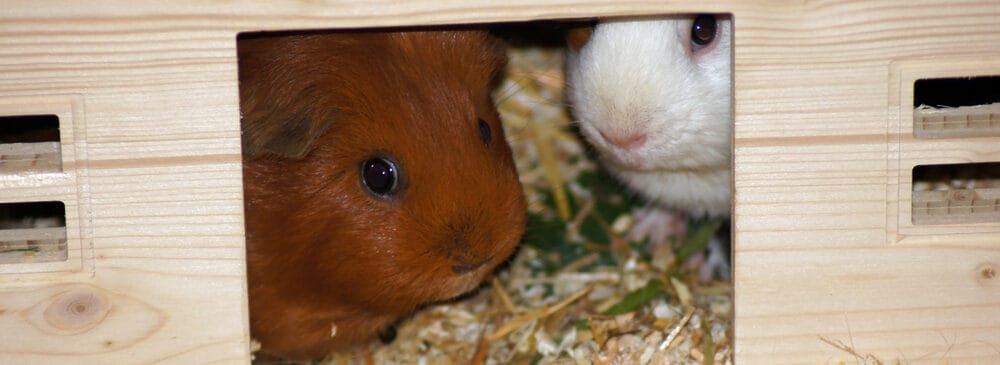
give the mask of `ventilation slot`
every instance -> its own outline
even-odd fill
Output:
[[[943,165],[918,165],[913,169],[912,224],[942,224],[965,223],[1000,222],[1000,162],[985,163],[955,164]]]
[[[0,174],[12,174],[28,172],[61,172],[60,140],[59,135],[59,118],[54,115],[29,115],[27,116],[8,116],[0,117]]]
[[[27,203],[6,203],[0,204],[0,264],[63,261],[67,259],[66,233],[65,222],[65,205],[61,202],[31,202]]]
[[[916,81],[914,85],[914,137],[919,138],[948,138],[1000,136],[1000,76],[985,76],[981,77],[936,79],[924,79]]]

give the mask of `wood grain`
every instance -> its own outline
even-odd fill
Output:
[[[0,264],[0,363],[169,363],[244,363],[248,362],[235,40],[236,33],[255,30],[378,27],[690,12],[732,12],[735,26],[735,180],[736,360],[741,364],[834,363],[856,359],[821,340],[821,336],[851,344],[858,352],[916,363],[995,363],[1000,359],[1000,278],[983,274],[1000,264],[1000,223],[917,226],[910,224],[909,172],[914,164],[998,161],[999,138],[915,140],[912,136],[912,79],[918,76],[1000,72],[1000,3],[991,0],[943,1],[601,1],[589,0],[505,1],[225,1],[45,1],[8,0],[0,13],[0,113],[60,114],[63,172],[0,177],[0,201],[55,200],[66,202],[69,258],[55,265],[12,268]]]
[[[924,140],[913,138],[913,82],[918,78],[1000,74],[1000,21],[1000,4],[995,2],[917,3],[834,1],[797,3],[771,15],[756,16],[754,10],[735,14],[735,244],[736,358],[739,363],[772,364],[855,362],[859,360],[822,340],[826,338],[847,344],[858,353],[874,355],[885,363],[994,363],[1000,360],[1000,283],[986,267],[1000,262],[1000,221],[972,224],[914,225],[910,217],[912,168],[919,164],[1000,161],[1000,139],[989,137]]]

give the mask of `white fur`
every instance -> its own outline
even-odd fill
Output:
[[[724,217],[729,215],[731,198],[732,111],[731,102],[731,21],[727,18],[719,18],[716,40],[704,49],[692,51],[690,37],[694,15],[650,20],[618,20],[599,23],[583,48],[569,55],[567,66],[568,95],[582,133],[598,151],[607,168],[631,188],[648,199],[695,216],[705,215]],[[646,134],[646,142],[637,149],[623,149],[608,143],[602,134],[619,136]]]

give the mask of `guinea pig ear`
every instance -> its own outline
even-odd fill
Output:
[[[276,105],[273,109],[244,115],[242,119],[242,145],[244,154],[251,156],[256,156],[266,152],[287,158],[300,159],[306,156],[311,149],[313,144],[332,122],[332,117],[325,118],[312,112],[308,104],[304,103],[298,103],[291,105]]]
[[[566,38],[567,44],[570,50],[575,52],[578,51],[586,44],[594,30],[594,23],[588,23],[586,24],[570,26],[566,33]]]
[[[328,67],[329,59],[316,47],[325,45],[296,34],[282,34],[277,36],[260,33],[243,34],[238,40],[239,88],[241,115],[242,144],[244,156],[254,157],[266,152],[287,158],[299,159],[306,156],[317,139],[334,120],[334,104],[330,91],[331,87],[330,72],[320,72]],[[324,65],[322,69],[317,69],[317,65]]]

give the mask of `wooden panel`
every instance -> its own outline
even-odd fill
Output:
[[[910,215],[911,172],[913,164],[1000,161],[999,140],[988,138],[949,138],[916,142],[912,136],[912,99],[913,82],[918,75],[970,76],[982,73],[1000,74],[1000,54],[1000,6],[995,2],[934,3],[841,1],[797,3],[769,16],[757,16],[755,10],[735,14],[735,246],[736,358],[739,363],[770,364],[858,362],[857,358],[833,345],[843,343],[861,355],[872,354],[885,363],[995,363],[1000,360],[1000,282],[994,273],[1000,262],[1000,222],[913,226]]]
[[[740,364],[819,363],[855,360],[820,338],[850,343],[858,352],[914,362],[992,363],[1000,356],[1000,278],[986,274],[1000,264],[997,223],[929,228],[908,226],[908,165],[943,160],[997,160],[997,150],[953,140],[938,144],[910,143],[902,116],[913,112],[902,101],[908,64],[933,69],[939,60],[980,64],[979,60],[1000,59],[1000,8],[995,1],[720,1],[716,2],[559,0],[362,2],[340,1],[203,2],[104,1],[100,2],[8,0],[0,17],[0,105],[43,105],[55,96],[68,96],[74,129],[63,133],[63,173],[0,179],[3,202],[47,198],[66,202],[70,264],[33,271],[0,269],[0,363],[246,363],[247,350],[235,45],[236,33],[254,30],[467,23],[676,12],[733,12],[735,28],[735,184],[736,356]],[[51,315],[69,303],[86,303],[71,317]]]
[[[64,172],[0,177],[0,197],[5,201],[44,199],[66,201],[68,242],[71,265],[23,270],[13,265],[0,265],[0,284],[0,363],[180,364],[249,363],[249,344],[246,309],[240,154],[234,28],[220,29],[207,20],[214,17],[184,3],[171,10],[139,3],[5,2],[0,21],[0,105],[36,108],[31,114],[56,113],[48,107],[51,96],[70,95],[71,122],[66,129],[60,114]],[[144,14],[93,13],[113,7],[128,8]],[[82,147],[76,161],[66,161],[66,147]]]

